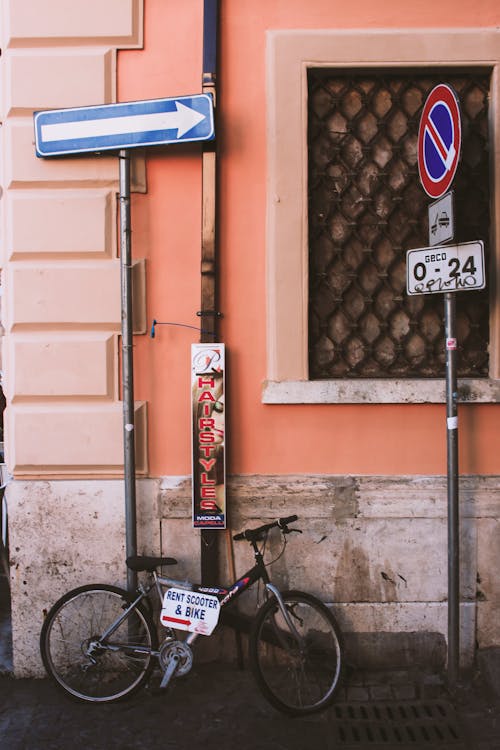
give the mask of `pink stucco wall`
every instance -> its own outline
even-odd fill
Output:
[[[38,639],[43,613],[66,591],[89,580],[123,581],[124,533],[122,414],[119,383],[120,285],[116,218],[117,159],[113,156],[42,160],[33,153],[33,111],[200,92],[203,0],[42,0],[11,0],[0,2],[0,186],[0,257],[2,265],[2,365],[7,406],[5,433],[6,462],[15,479],[6,487],[9,526],[14,663],[17,676],[41,674]],[[346,631],[446,631],[445,413],[443,405],[361,404],[267,405],[262,402],[262,383],[269,376],[266,358],[269,146],[267,84],[270,76],[266,30],[296,29],[419,29],[417,45],[427,60],[434,40],[424,29],[447,30],[448,48],[454,44],[453,28],[499,28],[498,1],[362,0],[350,4],[335,0],[221,0],[221,53],[218,138],[220,175],[219,217],[221,338],[227,343],[228,427],[228,473],[241,475],[231,486],[231,523],[297,511],[306,516],[297,559],[290,553],[285,574],[336,607]],[[135,287],[135,310],[144,321],[135,340],[135,380],[138,474],[165,478],[139,480],[138,551],[179,555],[184,576],[197,578],[200,541],[190,528],[190,344],[199,337],[189,328],[159,325],[154,341],[145,332],[154,320],[197,326],[200,303],[201,147],[188,145],[147,151],[145,171],[141,156],[133,157],[133,255],[146,261],[147,311],[144,315],[142,290]],[[497,578],[498,492],[498,473],[497,405],[485,403],[460,407],[461,472],[480,475],[464,479],[463,633],[467,651],[500,643]],[[405,585],[391,588],[380,570],[394,572]],[[492,62],[500,66],[499,34],[495,30]],[[391,40],[393,57],[405,52],[396,35]],[[498,378],[500,341],[493,341]],[[149,435],[149,457],[142,438],[146,424]],[[353,57],[363,48],[354,38]],[[402,478],[404,474],[442,475]]]
[[[220,245],[221,338],[228,347],[229,432],[229,473],[442,474],[446,472],[445,406],[364,404],[262,405],[261,388],[266,376],[266,74],[266,31],[270,29],[369,28],[422,28],[422,44],[426,44],[425,28],[496,27],[500,18],[497,0],[481,0],[472,4],[426,0],[408,4],[393,0],[349,4],[330,0],[256,0],[252,2],[222,0],[218,139],[220,159],[219,237]],[[148,193],[133,198],[133,253],[147,259],[147,319],[197,325],[200,302],[201,160],[199,148],[186,146],[147,153]],[[160,326],[155,340],[137,336],[135,353],[136,399],[149,401],[149,464],[151,475],[190,473],[189,380],[190,345],[197,333],[186,328]],[[179,4],[170,0],[146,0],[144,50],[120,51],[118,59],[118,99],[127,100],[195,93],[201,90],[202,28],[202,1]],[[497,405],[479,404],[460,407],[460,467],[461,473],[498,474]]]

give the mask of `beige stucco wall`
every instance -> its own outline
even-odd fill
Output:
[[[5,334],[3,344],[4,389],[7,401],[5,450],[7,466],[15,478],[34,475],[118,474],[122,473],[121,420],[118,385],[118,336],[120,329],[120,279],[116,225],[117,159],[112,156],[92,156],[74,159],[44,160],[36,158],[33,141],[33,111],[110,103],[116,100],[116,48],[141,48],[143,0],[111,0],[96,2],[45,0],[42,13],[36,0],[7,0],[2,3],[1,31],[2,149],[1,155],[2,215],[3,323]],[[135,166],[134,189],[144,189],[144,170]],[[138,405],[139,434],[145,438],[145,407]],[[145,470],[146,451],[139,445],[139,470]]]
[[[119,397],[118,358],[120,326],[120,267],[118,258],[116,193],[118,188],[118,165],[115,156],[96,156],[52,161],[35,158],[32,112],[41,109],[74,107],[116,102],[116,60],[118,48],[140,49],[143,35],[143,0],[79,0],[69,3],[58,0],[4,0],[0,5],[0,111],[1,115],[0,144],[2,311],[2,352],[3,386],[7,402],[5,418],[5,450],[7,466],[14,478],[6,490],[10,538],[12,614],[15,670],[20,674],[30,670],[27,663],[38,660],[37,648],[26,606],[38,600],[37,590],[45,590],[47,601],[71,583],[88,580],[94,562],[107,580],[123,580],[124,501],[121,480],[99,485],[83,482],[60,482],[56,486],[23,480],[30,477],[121,476],[123,471],[122,406]],[[143,268],[139,262],[134,268],[135,328],[145,330]],[[146,470],[146,404],[136,403],[138,471]],[[145,191],[145,172],[142,157],[133,158],[132,189]],[[149,534],[160,527],[148,516],[149,505],[142,515]]]

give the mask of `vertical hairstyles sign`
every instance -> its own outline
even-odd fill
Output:
[[[220,529],[226,528],[225,484],[225,349],[223,344],[192,344],[191,356],[192,412],[192,446],[193,464],[192,471],[193,503],[193,524],[195,528]]]

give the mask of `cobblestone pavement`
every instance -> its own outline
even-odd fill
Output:
[[[164,692],[158,689],[160,674],[156,672],[149,686],[128,700],[120,703],[96,706],[73,701],[46,679],[14,679],[11,674],[12,662],[9,619],[4,597],[0,597],[0,750],[317,750],[424,750],[500,750],[500,687],[494,694],[478,681],[449,696],[440,678],[406,671],[380,672],[352,672],[348,674],[334,706],[323,713],[301,719],[287,717],[274,710],[261,695],[248,669],[241,669],[234,664],[196,663],[189,674],[176,680]],[[372,717],[385,707],[394,710],[418,711],[430,705],[450,707],[452,716],[451,726],[458,728],[458,736],[441,743],[432,741],[393,744],[389,735],[383,744],[373,739],[364,743],[376,724],[352,722],[348,733],[350,715]],[[491,679],[499,683],[498,663],[491,659]]]
[[[425,694],[444,697],[453,707],[461,728],[460,737],[450,743],[420,742],[408,744],[339,742],[338,728],[335,724],[336,706],[321,714],[303,718],[290,718],[276,712],[261,696],[249,671],[215,663],[194,666],[190,674],[177,680],[164,692],[152,685],[125,702],[99,706],[73,702],[46,680],[18,680],[6,675],[0,677],[0,750],[143,750],[216,750],[366,750],[420,748],[456,750],[500,750],[500,703],[478,688],[463,690],[452,701],[444,694],[442,685],[427,683]],[[381,705],[383,701],[416,702],[422,690],[403,676],[386,678],[353,675],[338,701],[348,705]]]

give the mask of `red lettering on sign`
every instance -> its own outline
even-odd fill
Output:
[[[198,386],[200,389],[205,387],[214,388],[215,388],[215,379],[212,377],[208,377],[206,378],[202,377],[198,377]]]
[[[203,486],[202,488],[201,486],[201,497],[205,499],[212,499],[216,498],[216,491],[215,487],[207,487]]]
[[[200,443],[214,443],[215,441],[215,437],[214,433],[210,432],[201,432],[200,431],[199,436]]]
[[[208,511],[217,511],[217,506],[214,500],[210,500],[202,499],[200,502],[200,506],[201,510]]]
[[[215,446],[208,446],[200,445],[199,447],[205,457],[210,457],[211,453],[215,450]]]
[[[202,472],[201,475],[200,480],[202,485],[215,485],[215,479],[209,479],[208,475],[206,472]]]
[[[214,396],[208,391],[203,391],[200,395],[199,399],[198,400],[199,402],[208,401],[215,402],[216,400]]]
[[[219,349],[214,349],[198,371],[193,373],[192,383],[193,389],[193,499],[194,523],[198,526],[222,527],[223,523],[224,508],[220,508],[221,500],[223,506],[224,484],[224,417],[223,413],[224,395],[224,382],[222,369],[216,370],[214,364],[216,360],[215,354],[220,357]]]
[[[208,460],[202,459],[200,457],[199,462],[202,466],[207,472],[211,470],[217,461],[213,458],[207,461]]]

